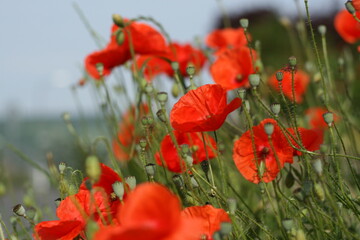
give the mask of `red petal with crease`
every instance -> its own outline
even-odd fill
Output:
[[[79,221],[73,220],[75,221],[48,221],[42,222],[36,225],[35,228],[34,238],[37,240],[72,240],[77,236],[80,234],[83,229],[84,225]]]

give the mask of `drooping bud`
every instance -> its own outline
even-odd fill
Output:
[[[314,190],[315,194],[318,198],[319,200],[323,202],[325,199],[325,192],[321,184],[317,183],[315,183],[314,186]]]
[[[314,170],[318,176],[322,176],[323,170],[322,162],[321,159],[318,158],[312,161],[312,165]]]
[[[246,18],[241,18],[239,22],[240,22],[240,26],[245,29],[247,29],[249,25],[249,20]]]
[[[272,112],[275,116],[278,116],[279,112],[280,114],[281,107],[280,103],[274,103],[270,105],[270,108]]]
[[[136,186],[136,178],[134,176],[130,176],[125,178],[125,182],[126,182],[130,189],[131,190],[133,190]]]
[[[245,88],[241,88],[237,90],[238,95],[240,98],[240,99],[244,100],[246,96],[246,89]]]
[[[151,163],[147,164],[145,167],[146,173],[147,173],[149,177],[153,178],[155,174],[156,170],[155,164]]]
[[[122,28],[124,27],[124,21],[122,17],[118,14],[113,14],[112,17],[113,23],[119,27]]]
[[[287,232],[288,232],[293,228],[294,224],[294,223],[293,219],[287,218],[286,218],[282,220],[282,225]]]
[[[258,74],[250,74],[249,76],[249,80],[250,84],[253,88],[257,88],[255,87],[259,86],[260,82],[260,75]]]
[[[62,200],[61,198],[58,198],[54,200],[56,206],[57,208],[60,204]]]
[[[166,119],[165,112],[163,109],[159,109],[161,110],[158,110],[156,114],[159,119],[161,122],[166,123]]]
[[[13,207],[13,212],[17,215],[21,217],[25,217],[26,215],[26,211],[24,207],[20,204],[17,204],[17,205]]]
[[[347,10],[350,14],[355,14],[356,12],[356,10],[354,6],[353,5],[352,0],[351,2],[350,0],[346,2],[345,5],[345,6]]]
[[[116,41],[119,46],[120,46],[124,43],[125,39],[125,35],[123,30],[122,29],[118,29],[120,30],[116,31],[115,36]]]
[[[66,168],[66,163],[65,162],[61,162],[59,165],[59,168],[58,166],[60,174],[62,174],[63,175]]]
[[[124,184],[122,182],[116,181],[116,182],[112,184],[112,187],[114,191],[117,196],[121,201],[123,200],[124,192],[125,188],[124,190]]]
[[[103,76],[104,71],[104,67],[103,63],[96,63],[96,66],[95,64],[98,73],[99,73],[100,76]]]
[[[227,199],[227,200],[229,212],[232,215],[234,215],[236,211],[237,207],[237,203],[236,199],[232,198],[231,198]]]
[[[100,163],[97,157],[93,155],[88,157],[87,158],[85,162],[85,167],[86,173],[89,178],[92,182],[96,182],[99,180],[101,173],[101,168]]]
[[[297,61],[296,57],[292,56],[290,57],[289,57],[288,61],[290,66],[293,67],[295,67],[297,63]]]
[[[323,118],[325,122],[326,123],[327,123],[329,127],[331,127],[334,120],[334,116],[332,112],[327,112],[323,114]]]
[[[161,106],[165,106],[166,103],[168,99],[168,94],[165,92],[161,92],[157,93],[157,99],[159,102]]]
[[[327,29],[325,25],[319,25],[318,29],[319,33],[323,36],[326,34]]]
[[[282,81],[283,79],[283,72],[279,71],[277,72],[276,73],[276,78],[278,81]]]
[[[264,126],[265,133],[270,137],[273,133],[274,131],[274,124],[269,122],[267,123],[265,123]]]
[[[173,62],[171,62],[171,66],[174,71],[177,72],[179,69],[179,63],[175,61]]]

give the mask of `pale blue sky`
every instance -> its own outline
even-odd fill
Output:
[[[135,17],[140,15],[151,16],[161,22],[173,39],[184,42],[190,41],[196,36],[204,37],[211,29],[215,17],[220,13],[216,0],[107,0],[99,1],[81,0],[77,1],[63,0],[0,0],[0,81],[1,85],[0,96],[0,118],[5,118],[11,108],[16,108],[24,117],[43,116],[47,115],[58,116],[64,111],[77,112],[69,87],[81,77],[80,67],[85,56],[96,49],[96,45],[89,35],[73,8],[72,3],[77,2],[89,20],[94,29],[101,35],[108,38],[112,13],[118,13],[129,18]],[[290,16],[295,14],[294,0],[223,0],[226,8],[238,12],[260,6],[267,6],[275,9],[281,14],[285,14]],[[316,13],[323,13],[334,5],[342,6],[345,0],[309,0],[310,5]],[[85,109],[88,113],[93,113],[96,109],[89,90],[85,88],[79,93]]]

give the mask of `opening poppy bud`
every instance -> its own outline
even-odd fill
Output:
[[[59,170],[60,174],[64,174],[64,172],[66,168],[66,163],[65,162],[61,162],[59,165]]]
[[[92,182],[97,182],[99,179],[101,174],[101,170],[100,163],[97,157],[95,156],[90,156],[86,159],[85,164],[85,168],[87,176],[91,179]]]
[[[229,212],[232,215],[234,215],[236,211],[237,207],[237,204],[236,199],[232,198],[231,198],[227,199],[227,200]]]
[[[347,1],[345,4],[345,6],[347,10],[350,14],[355,14],[356,10],[353,5],[352,1]]]
[[[58,198],[54,200],[56,206],[57,208],[60,204],[62,200],[61,198]]]
[[[289,64],[291,67],[295,67],[297,63],[297,61],[296,57],[292,56],[290,58],[289,56],[288,62],[289,60]]]
[[[147,143],[146,139],[142,138],[141,140],[140,138],[139,144],[142,150],[146,150],[145,149],[147,145]]]
[[[119,29],[116,33],[115,38],[116,36],[116,41],[118,45],[122,45],[123,44],[125,39],[125,35],[123,31],[124,30]]]
[[[330,128],[334,120],[334,117],[332,112],[327,112],[323,114],[323,118],[325,122],[326,123],[327,123]]]
[[[274,130],[274,124],[270,123],[266,123],[264,126],[265,133],[269,136],[271,136],[273,134]]]
[[[260,83],[260,75],[258,74],[251,74],[249,75],[249,79],[250,85],[254,88],[256,88]]]
[[[168,99],[168,94],[165,92],[159,92],[157,95],[157,99],[161,105],[162,106],[164,106]]]
[[[171,62],[171,66],[174,71],[177,72],[175,71],[179,70],[179,63],[175,61],[173,62]]]
[[[114,191],[117,196],[120,200],[123,200],[124,192],[124,184],[122,182],[116,181],[116,182],[112,184],[113,191]]]
[[[196,70],[194,66],[192,65],[188,65],[186,69],[186,71],[189,76],[193,76],[195,74]]]
[[[270,108],[272,112],[275,116],[279,116],[277,115],[279,114],[281,109],[281,105],[278,103],[274,103],[270,105]]]
[[[277,72],[276,73],[276,78],[278,81],[282,81],[283,79],[283,72],[279,71]]]
[[[312,164],[313,168],[317,175],[320,176],[322,175],[323,169],[321,158],[320,160],[319,158],[314,160],[313,159]]]
[[[184,184],[183,179],[181,175],[175,175],[172,177],[173,181],[178,188],[181,189],[183,188]]]
[[[243,18],[238,22],[240,22],[240,26],[245,29],[247,29],[249,25],[249,20],[247,18]]]
[[[282,225],[287,232],[288,232],[293,228],[294,224],[294,223],[293,219],[287,218],[286,218],[282,220]]]
[[[198,188],[199,186],[199,185],[194,176],[192,174],[190,177],[191,184],[193,188]]]
[[[244,100],[246,96],[246,89],[245,88],[241,88],[237,90],[238,95],[240,98],[240,99]]]
[[[147,173],[149,177],[154,177],[156,169],[155,166],[155,164],[151,163],[147,164],[145,167],[146,173]]]
[[[124,27],[124,21],[122,17],[118,14],[113,14],[112,17],[113,23],[119,27],[122,28]]]
[[[131,190],[133,190],[136,186],[136,178],[133,176],[128,176],[130,177],[126,177],[125,180],[125,181],[128,185]]]
[[[323,202],[325,199],[325,193],[323,188],[321,184],[317,183],[315,183],[314,186],[314,191],[316,196],[317,196],[319,200]]]
[[[171,90],[172,96],[176,98],[179,96],[179,87],[177,83],[174,83]]]
[[[232,230],[232,224],[229,222],[222,222],[220,225],[220,230],[221,234],[226,236],[230,234]]]
[[[23,217],[27,216],[26,215],[26,211],[24,207],[20,204],[17,204],[17,205],[13,207],[13,212],[17,215]]]
[[[328,145],[324,144],[321,144],[320,147],[320,151],[322,154],[326,154],[328,151]]]
[[[145,92],[148,94],[152,93],[154,89],[151,83],[147,83],[145,87]]]
[[[101,77],[102,75],[103,77],[104,67],[102,63],[101,63],[96,63],[96,67],[97,71]]]
[[[294,197],[299,201],[303,201],[305,197],[304,196],[303,192],[301,188],[298,188],[294,190],[293,193]]]
[[[165,112],[163,109],[159,109],[161,110],[158,110],[156,114],[160,121],[163,121],[161,122],[166,123],[166,119]]]
[[[326,34],[327,29],[325,25],[320,25],[318,28],[319,33],[323,36]]]

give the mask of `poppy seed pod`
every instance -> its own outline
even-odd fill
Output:
[[[166,123],[166,118],[165,111],[163,109],[159,109],[161,110],[158,110],[156,114],[160,121],[164,123]]]
[[[327,112],[323,114],[323,118],[326,124],[328,124],[328,125],[330,128],[334,120],[334,116],[332,112]]]
[[[148,94],[152,93],[154,89],[151,83],[147,83],[145,87],[145,92]]]
[[[272,112],[275,116],[279,116],[277,115],[279,114],[281,109],[281,105],[278,103],[274,103],[270,105],[270,108]]]
[[[254,88],[256,88],[260,83],[260,75],[258,74],[251,74],[249,75],[249,79],[250,85]]]
[[[66,168],[66,163],[65,162],[61,162],[59,165],[59,170],[60,174],[64,174],[64,172]]]
[[[290,57],[289,57],[288,61],[290,66],[293,67],[295,67],[297,65],[297,61],[296,57],[292,56]]]
[[[174,82],[172,86],[171,91],[173,97],[176,98],[179,96],[179,91],[180,93],[178,84]]]
[[[173,181],[178,188],[181,189],[183,188],[184,184],[183,179],[181,175],[175,175],[172,177]]]
[[[190,177],[190,181],[193,188],[198,188],[199,186],[199,185],[194,176],[192,174]]]
[[[104,65],[101,63],[96,63],[96,69],[99,75],[99,76],[103,76],[104,70]]]
[[[118,14],[113,14],[112,17],[113,23],[119,27],[122,28],[124,27],[124,21],[122,17]]]
[[[195,74],[196,70],[194,66],[193,65],[189,65],[188,67],[187,65],[186,71],[189,76],[193,76]]]
[[[147,143],[146,139],[142,138],[141,140],[140,138],[139,144],[142,150],[146,150],[145,149],[147,145]]]
[[[353,4],[352,1],[347,1],[345,4],[345,6],[347,10],[350,14],[354,14],[356,13],[356,9],[355,9]]]
[[[13,207],[13,212],[18,216],[25,217],[26,215],[26,211],[24,207],[20,204],[17,204],[17,205]]]
[[[246,96],[246,89],[245,88],[241,88],[237,90],[238,95],[240,98],[240,99],[244,100]]]
[[[125,181],[131,190],[133,190],[136,186],[136,178],[133,176],[128,176],[130,177],[126,177],[125,180]]]
[[[282,220],[282,225],[287,232],[288,232],[293,228],[294,224],[294,223],[293,219],[287,218],[286,218]]]
[[[240,22],[240,26],[245,29],[247,29],[249,25],[249,20],[247,18],[243,18],[238,22]]]
[[[229,212],[232,215],[234,215],[236,211],[237,207],[237,204],[236,199],[232,198],[231,198],[227,199],[227,200]]]
[[[171,62],[171,68],[176,72],[178,69],[179,71],[179,63],[175,61],[173,62]]]
[[[318,28],[319,33],[323,36],[326,34],[327,29],[325,25],[320,25]]]
[[[120,200],[123,200],[124,192],[124,184],[122,182],[116,181],[116,182],[112,184],[112,188],[115,193]]]
[[[283,79],[283,72],[279,71],[277,72],[276,73],[276,78],[278,81],[282,81]]]
[[[146,173],[147,173],[149,177],[154,177],[156,170],[155,164],[151,163],[147,164],[145,167]]]
[[[97,182],[100,177],[101,173],[101,168],[100,163],[97,157],[93,155],[88,157],[87,158],[85,162],[85,168],[87,176],[92,180],[90,181]]]
[[[323,169],[321,158],[320,160],[319,158],[314,160],[313,159],[312,164],[313,168],[317,175],[320,176],[322,175]]]
[[[265,133],[269,136],[271,136],[273,134],[274,130],[274,125],[272,123],[268,122],[269,123],[265,123],[264,126]]]
[[[165,92],[161,92],[157,93],[157,99],[162,106],[164,106],[168,99],[168,94]]]

